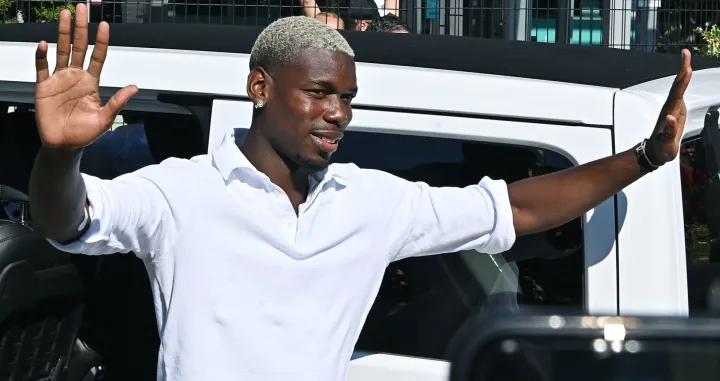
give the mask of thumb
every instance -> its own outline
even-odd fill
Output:
[[[665,127],[663,133],[666,137],[677,141],[679,133],[678,124],[677,118],[672,115],[667,115],[665,118]]]
[[[129,100],[133,96],[139,91],[138,87],[134,85],[130,85],[116,92],[102,109],[100,117],[104,124],[110,124],[116,118],[118,114]]]

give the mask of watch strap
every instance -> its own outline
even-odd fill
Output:
[[[641,167],[650,172],[655,170],[660,167],[652,163],[647,154],[647,150],[646,150],[648,139],[644,139],[635,149],[635,153],[638,161],[638,163]]]

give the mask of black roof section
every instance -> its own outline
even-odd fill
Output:
[[[641,52],[593,46],[566,45],[453,36],[381,33],[342,31],[354,50],[358,62],[408,66],[520,77],[617,88],[624,88],[674,74],[679,70],[681,59],[679,55]],[[111,24],[111,45],[129,47],[175,49],[249,54],[252,46],[262,27],[185,24]],[[36,43],[43,39],[50,43],[57,42],[57,24],[51,23],[0,24],[0,41],[29,42]],[[693,56],[693,68],[696,70],[720,66],[720,60],[697,56]],[[97,24],[90,24],[91,45],[94,41]]]

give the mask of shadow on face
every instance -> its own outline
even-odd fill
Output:
[[[296,62],[279,67],[253,69],[248,80],[248,93],[254,102],[262,100],[265,105],[255,116],[254,127],[268,142],[274,151],[289,164],[314,170],[318,170],[326,167],[352,117],[351,102],[357,92],[356,72],[354,59],[344,53],[313,49],[305,49]]]

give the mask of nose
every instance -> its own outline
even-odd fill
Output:
[[[352,119],[352,109],[349,104],[343,100],[338,96],[334,96],[332,100],[328,102],[324,115],[324,120],[328,123],[335,124],[341,129],[345,129]]]

